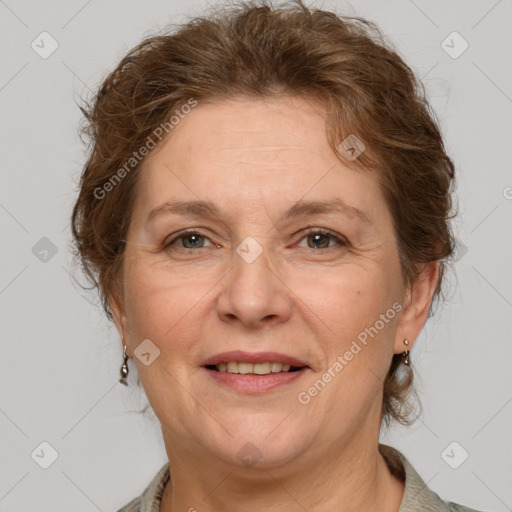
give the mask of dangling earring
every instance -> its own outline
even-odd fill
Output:
[[[120,373],[121,377],[119,380],[119,382],[126,386],[128,386],[126,379],[127,376],[129,371],[127,361],[128,363],[128,357],[126,352],[127,346],[123,344],[124,347],[123,352],[123,363],[120,369]]]
[[[410,363],[409,358],[409,350],[405,350],[402,354],[403,357],[403,361],[405,365],[409,366]],[[407,348],[409,344],[409,340],[408,339],[404,339],[404,344]]]

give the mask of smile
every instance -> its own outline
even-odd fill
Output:
[[[233,362],[214,365],[202,366],[208,375],[216,384],[242,394],[255,395],[268,392],[289,386],[311,371],[310,367],[291,367],[287,365],[279,363],[260,363],[254,364],[246,363]],[[280,370],[278,371],[272,371],[272,364],[275,370],[282,366]]]
[[[226,372],[232,374],[244,374],[267,375],[273,373],[300,371],[301,367],[293,366],[277,362],[264,362],[255,364],[244,362],[233,362],[223,363],[215,365],[208,365],[207,368],[221,372]]]

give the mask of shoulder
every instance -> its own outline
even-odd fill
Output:
[[[401,504],[398,512],[482,512],[456,503],[443,501],[438,494],[428,488],[427,484],[423,480],[405,456],[395,448],[387,445],[379,444],[379,450],[388,465],[392,474],[405,482],[405,489]]]
[[[166,462],[156,474],[140,496],[134,498],[120,509],[116,512],[151,512],[155,510],[158,510],[165,487],[170,477],[170,469],[169,462]]]
[[[475,509],[467,507],[451,502],[450,501],[447,505],[450,512],[482,512],[484,511],[479,511]]]
[[[140,512],[141,508],[141,498],[140,496],[133,499],[127,504],[117,511],[118,512]]]

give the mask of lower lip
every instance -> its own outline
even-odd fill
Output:
[[[220,384],[231,388],[239,392],[245,393],[256,394],[266,392],[279,387],[289,384],[301,378],[309,368],[305,368],[292,372],[285,372],[271,373],[266,375],[244,374],[236,374],[225,372],[221,372],[203,367],[210,376]]]

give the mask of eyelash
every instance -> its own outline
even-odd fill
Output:
[[[329,236],[331,239],[336,241],[340,246],[344,247],[348,246],[348,241],[343,237],[340,238],[333,233],[331,231],[319,228],[309,228],[303,235],[299,241],[301,241],[308,236],[313,234],[317,234],[325,236]],[[210,239],[206,236],[199,232],[194,229],[189,229],[191,230],[186,230],[179,233],[170,240],[164,243],[163,249],[168,250],[174,243],[180,239],[193,234],[201,236],[205,238]],[[324,249],[319,249],[307,248],[313,251],[315,251],[332,249],[334,247],[329,247]],[[193,251],[197,249],[181,247],[178,249],[189,251]],[[198,249],[202,249],[205,247],[201,247]]]

